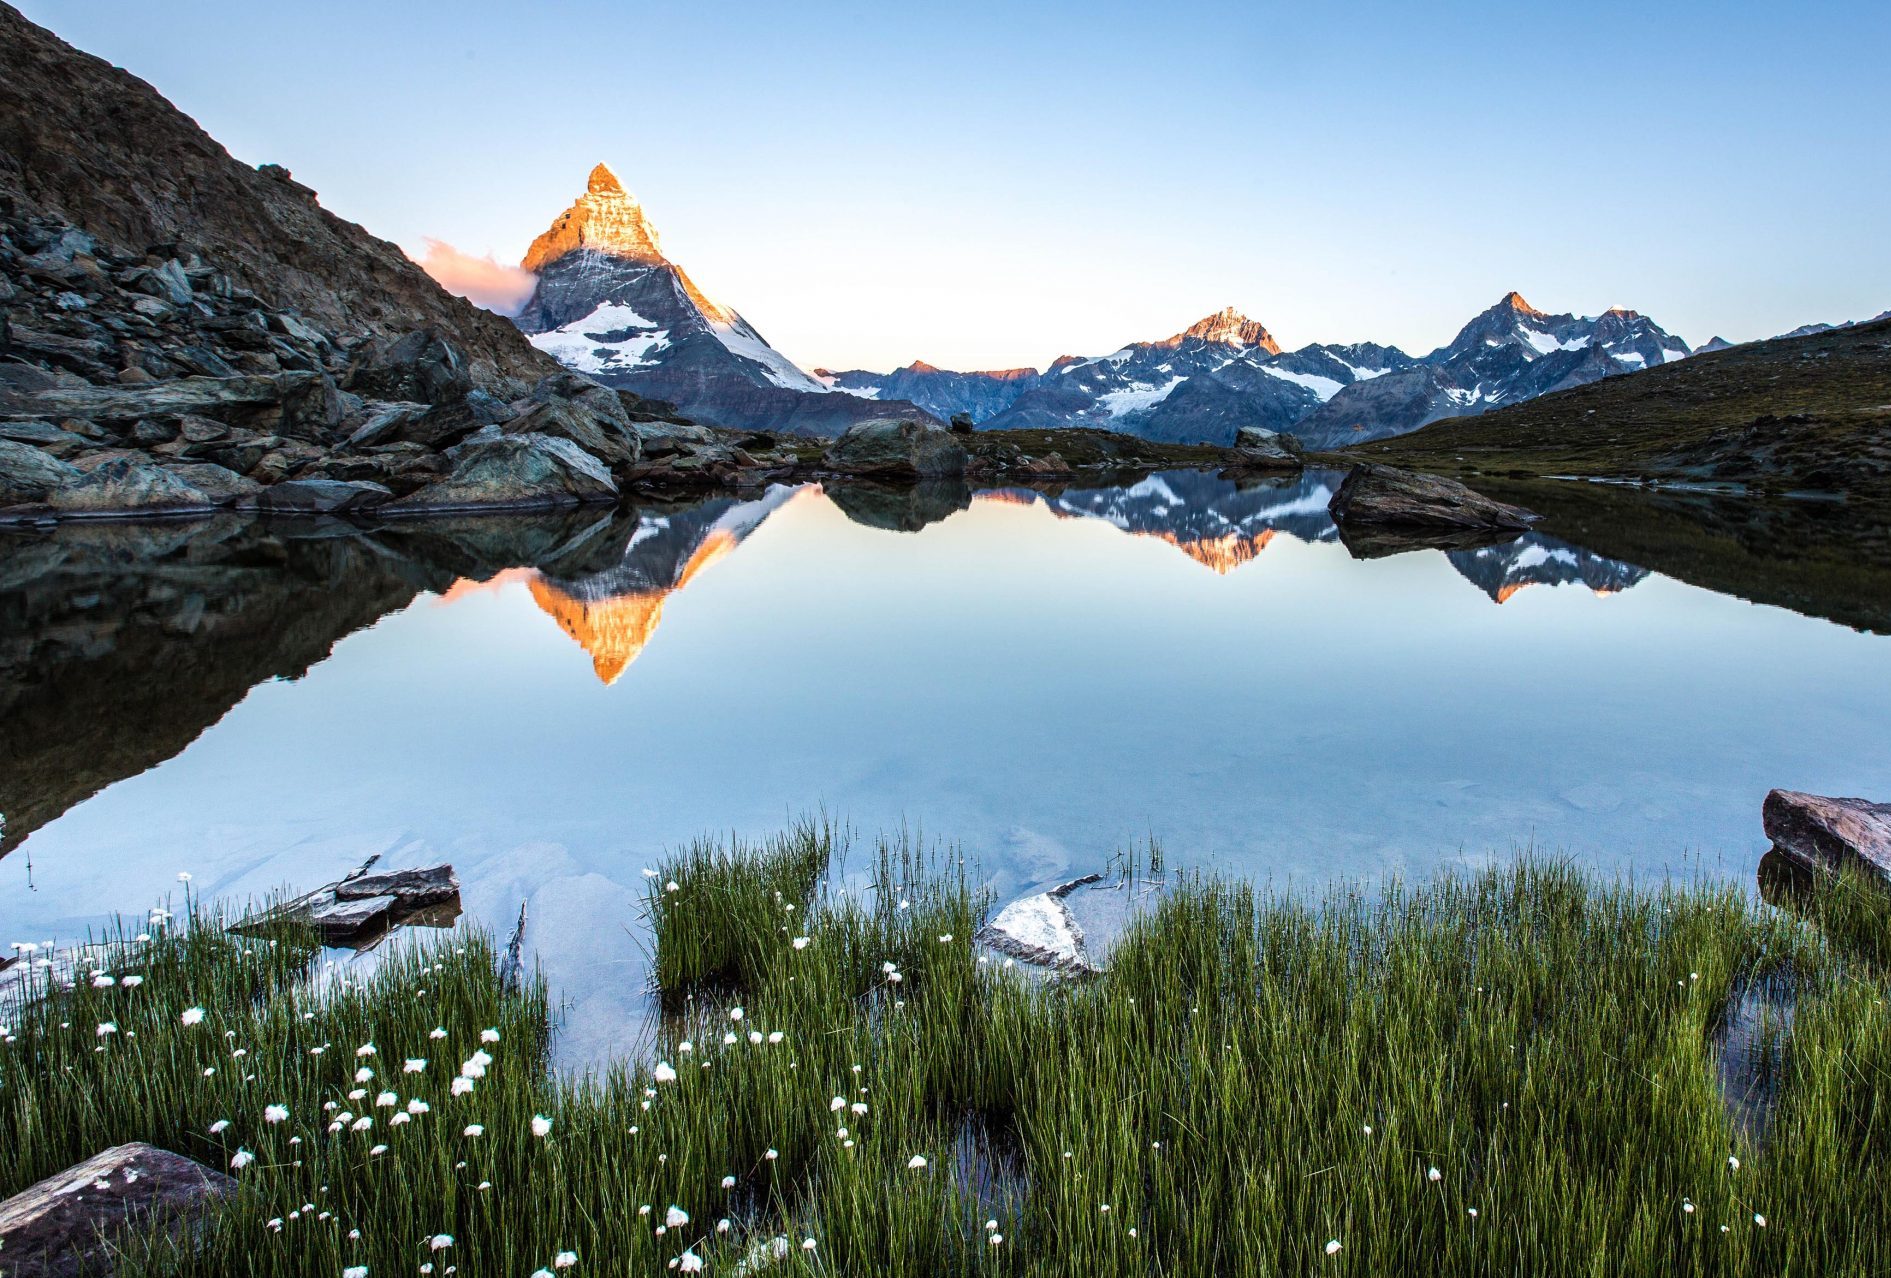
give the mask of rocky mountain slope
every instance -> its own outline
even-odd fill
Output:
[[[771,441],[722,436],[679,419],[670,408],[563,370],[509,323],[446,293],[394,246],[327,212],[279,166],[245,167],[143,81],[67,45],[0,3],[0,522],[112,516],[201,515],[230,505],[293,514],[397,514],[610,501],[654,472],[695,482],[761,473],[796,461]]]
[[[834,436],[856,422],[889,415],[930,420],[930,415],[906,401],[871,404],[856,396],[835,394],[830,384],[809,375],[779,353],[738,313],[707,298],[681,269],[664,256],[646,214],[606,164],[593,168],[585,191],[529,248],[521,265],[538,276],[538,285],[515,321],[537,347],[570,368],[610,386],[671,403],[690,418],[727,427]]]
[[[1046,371],[955,372],[917,363],[884,375],[860,370],[820,374],[833,387],[866,398],[902,395],[944,418],[964,413],[983,429],[1044,429],[1085,424],[1159,441],[1228,444],[1243,425],[1290,433],[1322,449],[1403,433],[1443,417],[1472,414],[1555,390],[1685,357],[1689,347],[1634,311],[1613,310],[1595,318],[1544,314],[1513,292],[1469,323],[1450,344],[1422,358],[1373,343],[1310,346],[1284,353],[1264,327],[1229,308],[1163,341],[1137,342],[1098,358],[1061,357]]]
[[[1614,377],[1471,418],[1438,422],[1406,436],[1364,446],[1358,454],[1404,466],[1448,474],[1567,476],[1721,484],[1755,491],[1844,493],[1859,501],[1891,502],[1891,320],[1875,320],[1796,337],[1741,344],[1627,377]]]

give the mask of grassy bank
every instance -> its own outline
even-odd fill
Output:
[[[529,1275],[574,1252],[573,1273],[732,1272],[785,1238],[777,1271],[858,1274],[1875,1274],[1891,1266],[1891,1234],[1879,1221],[1891,1133],[1891,1015],[1885,1007],[1885,914],[1866,897],[1843,896],[1836,937],[1725,890],[1602,886],[1563,866],[1537,865],[1365,899],[1341,892],[1311,906],[1204,879],[1175,885],[1098,980],[1045,984],[978,954],[969,942],[986,904],[957,869],[899,845],[879,849],[867,894],[826,891],[829,834],[807,826],[758,849],[689,849],[649,884],[667,1023],[658,1064],[575,1083],[548,1073],[545,991],[503,992],[486,942],[460,935],[389,962],[360,988],[309,986],[307,946],[167,930],[111,968],[143,983],[79,989],[17,1019],[0,1054],[0,1191],[11,1192],[108,1144],[141,1137],[225,1167],[241,1148],[255,1155],[186,1272],[333,1275],[362,1264],[373,1274]],[[1762,1132],[1733,1121],[1718,1084],[1714,1030],[1745,988],[1770,975],[1798,993],[1790,1038],[1760,1080],[1778,1102]],[[158,1272],[179,1262],[160,1253],[133,1259]],[[478,1076],[462,1096],[451,1090],[467,1061]]]

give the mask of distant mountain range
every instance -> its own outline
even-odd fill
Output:
[[[955,373],[918,364],[887,374],[816,371],[827,384],[864,396],[899,395],[943,417],[965,412],[985,430],[1095,425],[1166,442],[1230,443],[1241,425],[1295,433],[1311,447],[1328,448],[1404,433],[1441,418],[1474,414],[1551,391],[1687,357],[1688,345],[1637,312],[1617,309],[1593,318],[1539,312],[1514,291],[1468,323],[1451,343],[1421,358],[1378,344],[1312,345],[1284,353],[1264,327],[1229,308],[1163,341],[1137,342],[1098,358],[1061,357],[1046,372]]]
[[[802,369],[770,345],[739,313],[708,298],[661,250],[655,229],[608,165],[593,169],[585,192],[532,244],[521,264],[538,282],[516,321],[537,348],[607,385],[676,404],[682,413],[707,424],[812,435],[835,435],[857,421],[883,416],[944,420],[964,414],[981,430],[1100,427],[1164,443],[1230,444],[1244,425],[1297,434],[1310,448],[1329,449],[1402,435],[1441,419],[1475,416],[1558,391],[1678,361],[1693,353],[1687,343],[1637,311],[1615,308],[1593,317],[1543,312],[1513,291],[1468,322],[1450,343],[1420,357],[1377,343],[1317,344],[1285,352],[1264,326],[1229,307],[1161,340],[1136,341],[1101,357],[1061,356],[1046,369],[946,370],[919,361],[892,371]],[[1716,337],[1702,350],[1722,350],[1730,344]],[[1831,329],[1811,324],[1794,334]]]

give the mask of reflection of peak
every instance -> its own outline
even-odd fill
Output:
[[[1257,557],[1273,538],[1276,530],[1270,528],[1251,534],[1232,532],[1220,536],[1185,539],[1170,533],[1159,532],[1150,534],[1175,546],[1192,559],[1223,576]]]
[[[530,584],[531,596],[550,617],[591,656],[596,676],[607,686],[614,683],[641,652],[658,627],[667,591],[586,602],[566,594],[545,578],[534,576]]]
[[[1599,595],[1611,595],[1635,585],[1648,576],[1647,569],[1612,559],[1540,534],[1531,533],[1503,545],[1447,552],[1447,557],[1459,573],[1501,606],[1527,586],[1540,584],[1557,585],[1581,583]]]

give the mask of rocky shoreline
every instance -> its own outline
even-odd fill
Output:
[[[670,407],[560,369],[529,380],[478,365],[450,334],[429,326],[397,336],[338,332],[290,308],[276,309],[187,246],[168,242],[122,251],[58,219],[33,215],[0,198],[0,522],[201,516],[226,508],[278,514],[393,517],[610,503],[635,493],[758,486],[777,481],[844,475],[896,481],[950,477],[1039,478],[1208,463],[1247,469],[1299,469],[1298,454],[1274,439],[1251,433],[1234,449],[1179,448],[1079,431],[1020,436],[952,430],[894,417],[862,422],[835,441],[720,429],[687,421]]]

